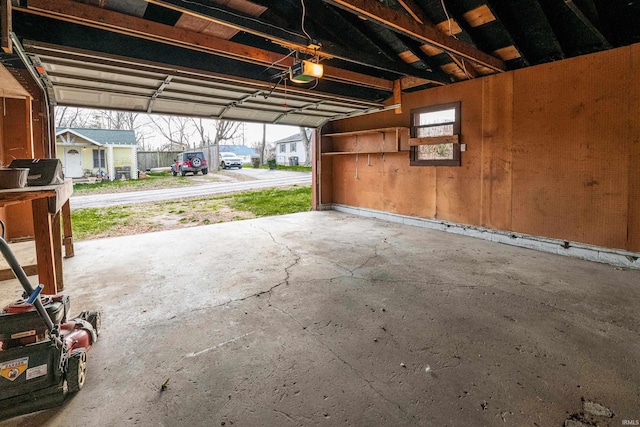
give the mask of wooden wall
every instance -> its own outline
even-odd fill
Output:
[[[42,99],[43,95],[26,70],[17,70],[19,81],[8,71],[0,65],[0,93],[6,97],[0,97],[2,108],[0,116],[0,163],[4,166],[8,166],[14,158],[44,158],[55,157],[55,147],[54,138],[50,137],[52,130],[48,112],[46,104]],[[34,236],[31,203],[27,202],[0,208],[0,218],[6,225],[6,239],[13,240]]]
[[[321,202],[343,204],[427,218],[434,218],[455,222],[640,252],[640,79],[640,44],[428,90],[402,95],[403,113],[397,115],[392,111],[333,122],[323,128],[323,134],[395,126],[410,126],[410,109],[461,101],[461,142],[467,144],[467,151],[462,153],[462,167],[441,167],[409,166],[409,153],[375,154],[368,163],[367,155],[323,156],[321,162]]]

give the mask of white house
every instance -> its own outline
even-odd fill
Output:
[[[275,142],[275,156],[277,164],[286,165],[295,164],[302,165],[306,164],[307,160],[304,143],[301,134],[298,133]],[[311,140],[311,129],[306,129],[307,137]]]
[[[65,177],[78,178],[89,176],[102,176],[107,177],[111,180],[125,178],[137,178],[137,145],[134,131],[128,130],[113,130],[86,128],[58,128],[56,132],[56,142],[57,150],[56,157],[61,160]]]

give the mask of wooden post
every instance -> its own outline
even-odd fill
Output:
[[[56,281],[56,292],[60,291],[64,289],[64,284],[62,264],[62,252],[61,250],[62,244],[60,216],[60,211],[59,211],[52,215],[51,216],[52,232],[53,252],[54,266]]]
[[[399,79],[394,81],[393,86],[393,94],[394,104],[396,104],[400,106],[394,109],[395,113],[396,114],[400,114],[402,113],[402,109],[401,104],[402,104],[401,93],[401,80]]]
[[[10,32],[12,31],[12,19],[11,0],[0,0],[0,15],[1,19],[0,26],[0,30],[1,34],[0,39],[0,43],[1,47],[4,52],[9,54],[13,53],[12,50],[12,44],[10,36]]]
[[[41,198],[32,200],[34,232],[36,243],[36,252],[38,268],[38,274],[39,282],[44,285],[43,294],[57,294],[56,268],[54,252],[54,244],[52,219],[49,213],[48,198]]]
[[[74,250],[71,215],[70,204],[68,199],[62,206],[62,220],[64,229],[64,233],[63,242],[65,249],[65,258],[69,258],[74,256]]]

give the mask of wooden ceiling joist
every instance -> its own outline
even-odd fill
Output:
[[[336,6],[352,13],[375,21],[397,32],[423,43],[427,43],[470,61],[489,68],[499,72],[505,71],[506,67],[503,61],[476,48],[453,38],[447,36],[433,26],[423,25],[406,16],[376,2],[370,2],[363,0],[322,0],[326,3]]]
[[[496,20],[496,18],[486,4],[464,13],[463,16],[470,26],[470,27],[474,28],[488,23]]]
[[[272,64],[274,68],[284,70],[293,65],[294,59],[290,57],[284,58],[282,54],[248,46],[200,33],[188,30],[154,22],[140,18],[68,0],[59,0],[52,2],[45,0],[29,0],[28,9],[16,8],[18,10],[96,28],[105,29],[132,36],[214,54],[246,62],[268,66]],[[331,80],[388,91],[394,90],[392,81],[333,67],[326,66],[324,72],[324,78]]]
[[[589,30],[595,36],[599,39],[602,44],[602,48],[610,49],[611,47],[610,43],[606,38],[585,15],[572,0],[564,0],[564,3]]]
[[[439,73],[431,73],[397,62],[385,60],[379,56],[342,47],[328,41],[320,39],[323,47],[319,50],[310,48],[308,37],[263,21],[258,18],[247,19],[243,16],[224,9],[195,1],[184,2],[183,0],[144,0],[150,3],[195,16],[269,40],[283,47],[328,59],[338,59],[388,72],[404,75],[411,75],[431,80],[435,83],[444,84],[450,83],[446,76]]]
[[[432,24],[428,18],[422,9],[412,0],[397,0],[400,5],[408,12],[415,21],[421,24]]]

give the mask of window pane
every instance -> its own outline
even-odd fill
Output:
[[[457,109],[454,108],[444,110],[431,112],[420,113],[416,115],[414,124],[418,126],[429,125],[444,123],[448,123],[455,122],[456,118],[455,113]]]
[[[453,124],[449,124],[447,125],[434,126],[426,127],[422,127],[416,128],[416,137],[427,137],[444,136],[448,136],[453,135]]]
[[[454,150],[453,149],[453,143],[449,144],[427,145],[421,145],[417,147],[417,160],[436,160],[453,159]]]

